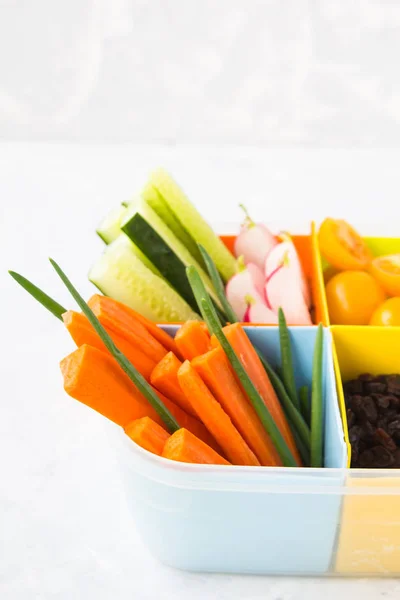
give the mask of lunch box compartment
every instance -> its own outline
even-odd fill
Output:
[[[321,575],[330,571],[338,530],[347,457],[338,405],[331,347],[331,332],[324,329],[324,374],[323,378],[325,409],[325,469],[247,467],[182,464],[166,460],[151,454],[137,446],[121,431],[115,432],[115,443],[127,493],[128,504],[143,540],[155,556],[168,565],[185,570],[239,573]],[[298,386],[311,382],[312,359],[317,327],[290,327]],[[260,347],[274,366],[279,360],[279,333],[277,327],[246,327],[250,338]],[[166,325],[165,330],[173,332],[176,328]]]
[[[359,469],[355,470],[349,469],[347,473],[335,568],[337,574],[366,575],[400,575],[400,470],[380,469],[381,470]],[[332,331],[337,359],[336,367],[339,374],[338,388],[339,400],[346,427],[342,382],[354,378],[363,373],[370,373],[374,375],[400,373],[400,327],[367,327],[332,326]]]

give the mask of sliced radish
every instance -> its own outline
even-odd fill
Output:
[[[265,286],[265,298],[268,308],[275,312],[281,307],[285,315],[287,323],[291,325],[312,325],[311,317],[298,281],[293,275],[293,270],[287,262],[282,261],[280,266],[275,269],[270,276]]]
[[[274,247],[267,256],[265,262],[265,274],[268,282],[269,279],[275,272],[283,264],[290,270],[292,278],[300,289],[307,307],[311,307],[311,297],[309,287],[303,271],[301,263],[296,249],[288,234],[281,234],[283,241]]]
[[[263,324],[278,324],[278,318],[277,314],[267,307],[264,302],[257,301],[249,302],[247,313],[247,321],[244,322]]]
[[[250,274],[252,278],[255,287],[260,296],[263,297],[264,291],[265,281],[265,277],[263,272],[258,266],[253,263],[248,263],[246,267]]]
[[[246,267],[233,276],[228,282],[225,290],[226,296],[234,311],[240,321],[244,321],[245,314],[248,308],[248,303],[245,296],[253,298],[255,302],[259,302],[264,303],[263,297],[264,293],[264,282],[265,278],[259,268],[254,265],[251,267]]]
[[[276,237],[271,233],[267,227],[261,224],[256,224],[249,216],[242,204],[241,206],[246,213],[246,219],[242,225],[241,230],[235,241],[234,248],[235,257],[243,256],[245,264],[253,263],[261,269],[265,268],[264,267],[266,257],[272,248],[278,244]]]

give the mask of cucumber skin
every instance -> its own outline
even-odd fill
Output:
[[[135,248],[131,241],[123,234],[108,246],[89,272],[89,279],[103,294],[111,297],[129,306],[151,320],[160,323],[185,321],[189,319],[199,320],[199,317],[166,281],[156,275],[144,265],[140,258],[141,252]]]
[[[159,193],[164,199],[170,209],[188,234],[205,248],[213,260],[224,281],[228,281],[236,272],[236,262],[234,257],[215,233],[211,227],[204,219],[172,177],[163,169],[159,168],[150,175],[149,182]]]
[[[206,267],[196,242],[181,224],[179,220],[170,208],[168,204],[158,190],[152,185],[149,182],[142,191],[142,196],[145,201],[164,222],[187,249],[190,253],[205,270]]]
[[[186,275],[186,266],[176,255],[156,231],[152,228],[140,214],[136,213],[130,220],[123,225],[122,230],[130,239],[143,253],[158,270],[161,274],[172,286],[191,307],[194,311],[198,311],[197,304]]]
[[[185,266],[192,265],[196,266],[208,292],[217,306],[221,307],[212,284],[211,280],[208,275],[197,262],[186,248],[154,210],[147,204],[143,197],[140,196],[131,202],[127,211],[121,224],[121,228],[125,226],[133,217],[136,214],[140,214],[153,230],[159,235],[166,245],[172,249],[177,257]]]

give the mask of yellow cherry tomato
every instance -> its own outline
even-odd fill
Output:
[[[367,325],[369,322],[374,311],[385,299],[385,294],[379,284],[369,273],[362,271],[344,271],[331,278],[326,287],[326,294],[330,319],[332,324],[356,325]]]
[[[400,297],[394,297],[388,299],[376,308],[372,316],[369,324],[375,326],[400,326]]]
[[[331,278],[338,273],[338,271],[335,267],[331,266],[329,266],[325,268],[323,272],[324,284],[327,285]]]
[[[388,295],[393,296],[400,296],[400,253],[375,258],[371,264],[371,273],[381,285]]]
[[[329,263],[338,270],[362,270],[367,268],[372,259],[372,255],[367,245],[357,232],[344,220],[337,220],[330,218],[326,218],[320,227],[318,235],[319,246],[322,254]]]

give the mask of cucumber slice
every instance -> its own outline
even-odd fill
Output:
[[[120,206],[116,207],[110,211],[108,215],[105,217],[96,230],[96,232],[106,244],[108,244],[115,240],[120,234],[121,232],[120,226],[122,218],[126,211],[126,206],[122,204]]]
[[[202,267],[205,268],[205,265],[197,244],[190,235],[183,227],[169,207],[165,200],[160,194],[151,184],[147,184],[141,194],[146,203],[151,207],[170,229]]]
[[[161,278],[144,265],[136,248],[125,235],[120,235],[115,241],[108,245],[103,254],[93,266],[89,274],[89,280],[97,286],[103,294],[107,295],[129,306],[147,318],[157,322],[177,322],[189,319],[199,319],[198,315],[192,311],[188,304]]]
[[[168,281],[193,309],[197,311],[197,304],[186,275],[186,267],[190,265],[196,266],[207,290],[216,304],[220,307],[219,301],[208,276],[183,245],[143,198],[139,196],[129,207],[120,228],[130,239],[147,257],[158,269],[163,277]]]
[[[158,169],[150,175],[149,182],[159,193],[182,226],[194,240],[204,246],[216,265],[221,275],[225,281],[229,280],[236,272],[236,264],[235,259],[223,243],[189,200],[185,194],[169,174],[164,169]]]

